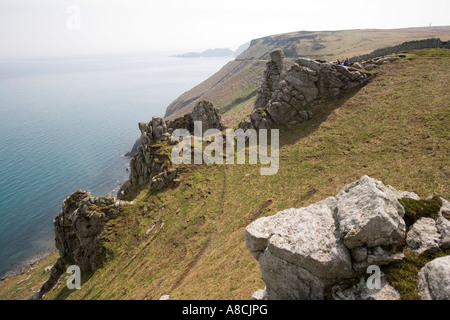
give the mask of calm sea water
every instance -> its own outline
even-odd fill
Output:
[[[122,155],[130,150],[135,140],[139,137],[138,122],[151,120],[152,115],[164,116],[166,106],[181,94],[207,78],[222,67],[229,59],[217,58],[183,59],[141,55],[56,59],[0,60],[0,274],[4,273],[23,261],[44,251],[54,249],[53,219],[61,208],[62,200],[78,189],[91,190],[95,196],[103,196],[116,190],[120,184],[128,178],[127,166],[130,160]]]

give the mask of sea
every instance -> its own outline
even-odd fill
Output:
[[[163,54],[137,54],[52,58],[0,59],[0,275],[18,268],[30,259],[55,249],[53,220],[61,209],[62,201],[77,189],[89,190],[96,196],[116,195],[119,187],[129,176],[128,168],[130,159],[124,156],[132,147],[139,135],[138,122],[149,121],[154,115],[163,117],[167,106],[180,95],[215,73],[233,58],[178,58]]]

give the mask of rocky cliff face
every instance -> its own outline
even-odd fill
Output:
[[[105,251],[103,244],[104,236],[104,228],[108,221],[119,216],[123,207],[128,203],[118,200],[112,196],[108,196],[104,198],[94,198],[90,192],[78,190],[63,201],[62,210],[54,220],[55,234],[55,243],[59,253],[59,258],[53,268],[52,266],[49,280],[44,283],[39,292],[33,295],[31,299],[39,299],[54,286],[69,265],[77,265],[82,272],[94,272],[101,264],[101,259]]]
[[[265,292],[260,292],[255,295],[268,299],[322,299],[331,295],[337,298],[378,298],[382,299],[399,298],[399,294],[383,279],[383,288],[372,292],[344,290],[342,284],[349,279],[363,275],[370,265],[382,266],[404,259],[403,248],[413,242],[416,249],[420,248],[422,253],[431,245],[438,249],[446,246],[448,239],[447,228],[450,221],[442,215],[446,209],[443,205],[437,219],[423,218],[417,221],[408,231],[404,220],[405,210],[398,200],[406,197],[418,200],[417,194],[399,191],[365,175],[359,180],[344,187],[337,195],[304,208],[284,210],[271,217],[260,218],[246,228],[246,244],[251,253],[259,262],[263,279],[266,284]],[[429,228],[422,226],[422,219],[428,219]],[[422,288],[433,286],[430,290],[437,286],[437,282],[430,285],[422,284]],[[445,259],[447,266],[446,272],[450,275],[450,269]],[[439,292],[440,296],[448,296],[448,293]],[[411,232],[416,229],[421,231]]]
[[[55,241],[60,257],[51,269],[49,280],[44,283],[38,292],[29,299],[38,300],[56,284],[69,265],[77,265],[82,272],[92,273],[100,266],[105,249],[103,243],[106,233],[104,228],[107,223],[121,214],[123,207],[130,203],[111,196],[96,198],[89,192],[78,190],[63,201],[62,210],[54,220],[55,234]],[[165,187],[176,178],[177,170],[170,168],[171,164],[170,158],[163,150],[164,145],[168,146],[171,133],[176,129],[184,128],[193,133],[194,121],[202,121],[204,131],[211,128],[224,129],[217,111],[210,102],[202,101],[197,105],[192,113],[182,118],[167,122],[158,117],[154,117],[149,123],[139,123],[139,128],[141,132],[140,146],[130,162],[131,173],[130,178],[121,188],[120,195],[122,199],[131,199],[145,186],[149,185],[150,189],[159,190]]]
[[[169,185],[177,178],[177,170],[172,168],[170,156],[165,149],[168,146],[171,134],[175,129],[187,129],[192,135],[194,132],[194,121],[201,121],[203,133],[208,129],[215,128],[222,130],[225,128],[221,122],[221,118],[217,110],[210,101],[200,101],[195,107],[193,111],[189,114],[171,121],[166,121],[159,117],[153,117],[149,123],[139,122],[139,128],[141,132],[140,140],[141,144],[136,153],[130,161],[130,179],[119,189],[118,198],[125,200],[132,200],[144,187],[148,186],[152,190],[160,190]]]
[[[240,124],[240,128],[245,129],[251,128],[260,129],[265,129],[277,126],[288,125],[293,122],[304,122],[313,116],[311,108],[323,101],[332,99],[352,89],[363,87],[373,76],[353,68],[349,68],[331,63],[303,58],[297,59],[292,67],[287,71],[283,72],[283,51],[276,50],[270,54],[271,59],[267,64],[267,68],[264,75],[264,82],[258,93],[253,113]]]

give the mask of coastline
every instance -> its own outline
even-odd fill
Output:
[[[15,264],[8,270],[0,274],[0,284],[5,281],[26,272],[41,261],[46,258],[57,250],[53,243],[53,248],[49,249],[36,253],[25,259]],[[121,179],[115,181],[110,190],[104,195],[112,195],[116,197],[121,187],[126,181]],[[120,159],[126,158],[131,159],[131,158],[121,154]],[[124,170],[129,169],[129,160],[128,163]],[[61,202],[65,199],[61,199]]]
[[[0,275],[0,284],[3,282],[8,280],[21,274],[23,274],[30,270],[32,268],[50,255],[58,251],[55,247],[53,250],[46,250],[37,254],[33,255],[32,257],[28,258],[12,267],[12,269]]]

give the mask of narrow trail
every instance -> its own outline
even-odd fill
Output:
[[[197,265],[201,258],[210,246],[217,234],[217,223],[220,219],[223,213],[227,183],[226,176],[226,165],[222,165],[223,177],[223,188],[220,201],[219,212],[215,219],[215,222],[213,230],[209,235],[209,239],[206,245],[198,252],[194,258],[188,265],[172,287],[170,293],[179,287],[195,266]]]

